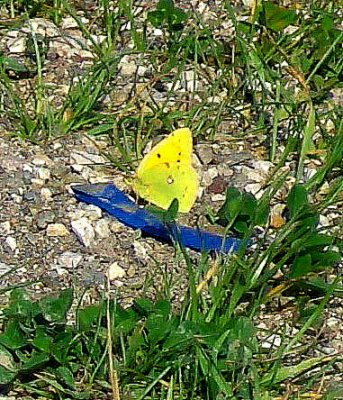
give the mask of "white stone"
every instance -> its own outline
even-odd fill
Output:
[[[94,241],[95,237],[95,232],[92,225],[91,225],[89,221],[86,217],[82,217],[81,219],[75,220],[71,222],[72,229],[75,234],[79,240],[85,247],[89,247]]]
[[[246,175],[249,180],[251,180],[255,182],[263,182],[265,179],[265,174],[258,170],[253,169],[245,166],[243,166],[242,169],[242,173]]]
[[[262,172],[267,173],[274,167],[274,164],[271,162],[262,160],[256,160],[258,161],[254,161],[253,164],[254,168],[260,171],[264,171]]]
[[[228,165],[224,164],[220,164],[217,166],[218,174],[225,177],[231,177],[234,173],[234,172]]]
[[[37,171],[38,178],[44,180],[42,181],[46,181],[50,179],[51,175],[51,173],[49,169],[45,168],[39,168]]]
[[[67,16],[69,17],[63,18],[61,25],[61,27],[63,30],[68,29],[78,28],[78,25],[75,19],[71,17]]]
[[[10,221],[5,221],[1,223],[0,224],[0,234],[1,236],[5,236],[9,234],[11,230],[11,225]]]
[[[37,166],[42,166],[46,165],[51,164],[51,160],[46,156],[44,155],[38,155],[32,160],[32,164],[36,165]]]
[[[85,152],[79,151],[80,152],[75,152],[70,155],[71,160],[71,164],[87,165],[94,164],[102,164],[106,163],[106,159],[102,156],[97,154],[93,154]]]
[[[61,223],[56,223],[54,224],[49,224],[46,231],[48,237],[63,237],[69,235],[69,232],[65,225]]]
[[[330,317],[326,322],[327,325],[331,328],[339,328],[341,325],[342,321],[338,318],[334,317]],[[343,342],[342,343],[343,345]]]
[[[62,144],[59,142],[55,142],[53,145],[53,149],[56,150],[60,150],[58,149],[62,148]],[[66,86],[69,88],[69,86],[67,85],[63,85],[63,87]]]
[[[120,66],[120,72],[123,77],[130,77],[136,74],[137,68],[136,64],[134,63],[122,63],[121,61]]]
[[[102,218],[96,222],[95,227],[95,231],[98,237],[101,238],[106,238],[110,236],[111,232],[109,226],[109,221],[106,219]]]
[[[46,188],[42,188],[40,193],[42,200],[47,201],[51,201],[52,199],[52,193],[50,189]]]
[[[26,164],[23,164],[22,170],[25,172],[27,172],[32,173],[33,171],[33,167],[31,165],[24,163]]]
[[[163,31],[160,29],[156,28],[155,30],[154,28],[153,35],[156,36],[163,36]]]
[[[91,176],[95,173],[93,171],[90,167],[86,166],[83,166],[82,170],[81,175],[84,181],[89,181]]]
[[[102,210],[98,207],[94,205],[90,204],[89,204],[85,206],[84,212],[84,216],[90,220],[92,221],[96,221],[100,219],[102,216]]]
[[[213,194],[215,195],[211,196],[211,200],[214,202],[221,202],[225,201],[226,197],[225,195],[221,194]]]
[[[5,241],[5,243],[11,250],[13,252],[16,250],[17,246],[16,239],[14,237],[10,236],[8,236]]]
[[[45,182],[41,179],[37,178],[33,178],[32,180],[31,178],[31,183],[34,185],[39,186],[43,186]]]
[[[5,274],[10,271],[13,267],[13,266],[7,264],[2,262],[0,262],[0,277],[4,274]]]
[[[8,40],[7,45],[8,48],[10,53],[24,53],[26,50],[26,38],[24,37],[21,37],[17,38],[12,38]]]
[[[123,278],[126,274],[126,272],[123,268],[119,266],[118,262],[115,262],[111,264],[108,269],[108,277],[110,281],[111,281],[115,280],[119,278]]]
[[[325,217],[327,216],[321,215],[319,217],[319,225],[322,226],[330,226],[330,222],[329,218]]]
[[[10,195],[12,196],[11,197],[14,202],[18,204],[22,203],[22,199],[23,201],[22,197],[14,193]]]
[[[70,252],[63,252],[58,259],[58,264],[63,267],[69,269],[75,268],[79,265],[83,258],[81,254]]]
[[[259,183],[254,183],[250,184],[247,184],[245,187],[245,189],[246,191],[251,193],[254,194],[257,199],[261,198],[262,194],[263,194],[261,190],[261,184]]]
[[[100,44],[104,42],[106,40],[107,36],[103,35],[96,35],[92,34],[91,36],[94,42],[98,44]],[[90,40],[89,43],[90,47],[92,44],[92,43]]]
[[[140,259],[144,261],[147,261],[149,257],[147,250],[139,241],[135,240],[133,244],[133,246],[136,256]]]
[[[143,66],[138,66],[137,73],[138,76],[144,76],[146,72],[148,69],[147,67]]]
[[[81,173],[82,169],[83,171],[84,166],[82,165],[76,164],[72,164],[71,166],[72,170],[78,173]]]
[[[210,168],[202,173],[202,184],[206,187],[208,187],[212,183],[214,178],[218,176],[218,172],[217,168],[213,167],[214,168]]]

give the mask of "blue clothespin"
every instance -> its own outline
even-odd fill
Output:
[[[126,225],[133,228],[142,230],[146,234],[166,242],[170,242],[177,241],[183,246],[199,251],[210,252],[220,252],[224,253],[235,252],[240,248],[241,240],[236,238],[228,238],[203,230],[180,225],[176,223],[166,224],[155,215],[143,208],[141,208],[113,184],[88,184],[71,187],[77,199],[84,202],[95,205],[106,211],[113,216]]]

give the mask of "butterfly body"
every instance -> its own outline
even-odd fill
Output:
[[[179,212],[188,212],[191,208],[196,200],[199,184],[198,176],[197,172],[192,165],[192,136],[191,131],[187,128],[182,128],[173,132],[159,143],[144,157],[139,166],[133,184],[133,188],[139,196],[150,202],[164,209],[168,209],[171,203],[175,199],[179,200]]]

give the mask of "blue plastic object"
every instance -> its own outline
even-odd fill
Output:
[[[176,224],[178,223],[167,224],[162,221],[156,216],[143,208],[136,205],[127,195],[112,184],[91,184],[87,185],[80,185],[71,187],[77,199],[84,202],[95,205],[105,210],[110,214],[126,225],[136,229],[140,229],[146,234],[166,242],[171,242],[176,241],[184,246],[198,251],[227,253],[236,251],[240,248],[241,240],[234,238],[225,238],[221,236],[207,231]]]

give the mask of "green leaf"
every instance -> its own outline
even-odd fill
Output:
[[[4,386],[9,384],[15,379],[16,375],[16,373],[14,372],[12,372],[3,367],[1,364],[2,361],[0,359],[0,385],[4,385]],[[1,356],[1,351],[0,353],[0,358]]]
[[[26,67],[20,63],[17,59],[5,56],[0,56],[0,66],[2,65],[6,71],[8,69],[19,73],[28,72],[28,71],[27,67]]]
[[[235,230],[239,233],[243,234],[248,231],[248,226],[246,222],[241,221],[237,221],[234,226]]]
[[[182,30],[183,26],[183,24],[188,18],[188,16],[186,12],[179,8],[175,8],[172,14],[170,19],[170,23],[174,29],[181,28]]]
[[[162,12],[166,15],[170,15],[173,13],[174,9],[174,2],[171,0],[159,0],[157,7],[158,10]]]
[[[323,247],[328,246],[333,244],[334,239],[332,236],[316,233],[314,233],[303,242],[303,246],[307,248],[312,247]]]
[[[77,324],[79,331],[84,332],[94,328],[94,325],[98,320],[102,312],[101,307],[98,305],[93,305],[87,307],[83,309],[79,309],[77,312]]]
[[[39,302],[43,315],[46,320],[50,322],[65,322],[67,312],[68,312],[72,304],[73,298],[73,293],[72,289],[65,289],[59,293],[59,295],[57,298],[50,296],[43,299]]]
[[[39,307],[37,303],[30,300],[28,295],[25,290],[21,289],[14,289],[11,293],[10,300],[10,304],[8,308],[4,310],[4,314],[5,314],[7,318],[11,318],[23,320],[27,318],[31,320],[41,312]]]
[[[306,255],[298,257],[295,259],[291,268],[291,278],[296,278],[307,274],[308,273],[313,271],[312,263],[312,259],[310,254],[306,254]]]
[[[165,21],[165,14],[163,11],[157,10],[153,10],[155,11],[148,12],[147,17],[148,21],[156,28],[161,28],[163,24]]]
[[[262,3],[263,5],[263,17],[261,21],[266,27],[271,29],[277,32],[281,31],[290,25],[295,23],[297,20],[297,14],[295,10],[285,8],[277,5],[271,2],[267,1]]]
[[[160,300],[156,302],[155,309],[157,311],[166,318],[170,315],[172,311],[172,307],[170,301],[166,300]]]
[[[168,209],[163,214],[163,220],[165,223],[169,223],[175,221],[177,218],[179,207],[179,203],[178,199],[175,198],[171,203]]]
[[[154,305],[152,301],[148,299],[137,299],[134,304],[134,307],[141,315],[146,316],[150,314],[154,309]]]
[[[41,367],[49,361],[50,359],[49,355],[46,353],[42,353],[37,351],[33,351],[25,362],[22,362],[20,369],[23,372],[30,372],[37,369]]]
[[[140,319],[140,316],[131,308],[125,310],[117,305],[116,304],[116,308],[114,312],[113,321],[115,328],[114,332],[115,332],[127,335],[130,332],[135,328]]]
[[[15,377],[17,373],[17,366],[11,353],[4,347],[0,345],[0,385],[6,385],[10,383]]]
[[[67,360],[70,349],[71,343],[72,345],[73,335],[71,331],[64,330],[66,331],[63,331],[56,337],[51,349],[51,354],[60,364],[64,364]]]
[[[242,209],[241,213],[244,215],[246,215],[252,218],[255,214],[257,206],[257,201],[253,194],[247,192],[243,192],[242,198],[241,211]]]
[[[153,347],[159,342],[166,338],[169,333],[173,327],[176,329],[175,320],[166,321],[162,315],[151,314],[148,318],[146,322],[146,327],[148,331],[148,335],[147,338],[151,346]]]
[[[332,290],[332,285],[331,283],[327,283],[326,281],[319,277],[315,277],[315,278],[308,279],[305,281],[301,281],[297,284],[302,288],[305,287],[317,292],[321,294],[326,294]],[[343,294],[343,287],[342,285],[338,286],[338,284],[335,289],[334,294],[342,296]]]
[[[294,379],[298,376],[312,369],[317,368],[326,361],[330,361],[331,357],[324,356],[322,357],[317,357],[305,360],[294,366],[285,367],[283,366],[279,367],[277,371],[272,371],[265,376],[262,381],[263,386],[268,386],[272,384],[276,384]]]
[[[0,343],[7,347],[7,348],[15,350],[20,348],[26,345],[27,341],[18,321],[13,319],[7,322],[4,332],[0,335]]]
[[[268,199],[264,199],[257,203],[258,204],[255,211],[254,222],[255,225],[263,226],[267,223],[270,212],[269,201]]]
[[[289,209],[291,217],[295,216],[305,209],[308,205],[308,195],[306,190],[304,186],[300,184],[296,184],[298,185],[294,185],[289,194],[287,200],[288,209]]]
[[[56,369],[56,375],[59,379],[61,381],[67,384],[70,388],[75,389],[75,382],[74,377],[72,373],[69,368],[62,366],[61,366]]]
[[[313,265],[314,263],[316,270],[330,267],[334,265],[342,260],[342,256],[340,253],[333,251],[329,251],[324,253],[323,252],[319,252],[311,253]]]
[[[88,135],[93,136],[99,136],[103,134],[108,134],[108,133],[113,131],[113,128],[114,124],[112,123],[106,123],[98,126],[96,126],[88,131]]]
[[[48,334],[45,327],[41,326],[38,326],[36,330],[35,337],[32,342],[33,347],[34,346],[41,351],[49,353],[53,342],[53,338],[50,336]]]
[[[324,395],[323,400],[337,400],[341,398],[342,400],[343,396],[343,384],[338,382],[334,383],[332,383]]]
[[[236,188],[234,187],[228,187],[226,193],[226,198],[224,204],[218,212],[218,217],[221,218],[225,219],[229,221],[238,214],[241,208],[242,200],[242,195],[240,191]]]

